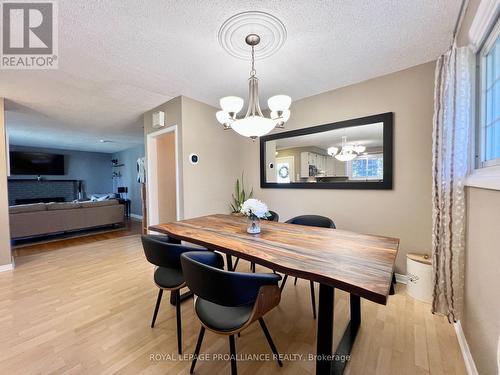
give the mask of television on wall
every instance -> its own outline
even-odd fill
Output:
[[[10,151],[10,171],[11,175],[64,175],[64,155],[34,152],[14,151]]]

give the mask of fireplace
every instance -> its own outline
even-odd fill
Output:
[[[13,205],[33,203],[44,202],[70,202],[76,199],[78,195],[79,180],[52,180],[44,179],[40,180],[36,179],[30,179],[12,178],[8,180],[8,191],[9,205],[13,206]]]

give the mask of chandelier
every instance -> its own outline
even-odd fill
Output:
[[[260,43],[260,37],[256,34],[248,34],[244,41],[251,47],[251,68],[249,82],[248,108],[245,116],[237,119],[237,115],[243,107],[245,101],[241,98],[236,96],[227,96],[220,99],[220,104],[221,110],[216,113],[216,118],[224,127],[224,129],[232,129],[241,135],[253,139],[264,135],[276,128],[283,128],[285,123],[290,118],[290,112],[291,98],[286,95],[275,95],[268,99],[268,106],[270,110],[270,117],[265,117],[262,112],[260,107],[258,93],[258,79],[256,76],[254,52],[254,47]]]
[[[359,154],[363,153],[366,149],[366,147],[358,144],[347,144],[347,137],[342,135],[342,147],[340,152],[338,154],[339,148],[335,147],[329,147],[326,152],[331,156],[336,158],[337,160],[345,162],[350,161],[356,158]]]

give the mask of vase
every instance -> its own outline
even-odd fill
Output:
[[[249,216],[248,219],[248,223],[247,232],[251,234],[257,234],[261,232],[260,219],[256,216]]]

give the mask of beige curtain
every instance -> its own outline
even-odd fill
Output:
[[[435,74],[434,112],[433,125],[433,222],[432,245],[433,267],[433,296],[432,311],[447,316],[450,321],[456,321],[460,319],[463,301],[464,274],[465,224],[465,205],[464,182],[469,170],[471,151],[470,146],[472,131],[472,122],[473,55],[467,47],[459,48],[452,46],[450,50],[438,58]]]

